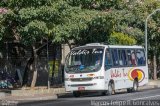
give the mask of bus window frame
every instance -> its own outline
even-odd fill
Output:
[[[122,60],[126,62],[124,62],[124,67],[128,66],[128,62],[127,59],[128,61],[127,57],[127,53],[126,52],[127,52],[125,48],[122,48],[121,51],[124,50],[125,52],[125,54],[126,59],[125,61],[124,54],[122,58],[124,59]]]
[[[105,57],[104,55],[105,59],[103,60],[105,60],[104,63],[105,71],[113,67],[113,62],[111,50],[110,48],[106,48],[105,51]],[[106,56],[107,50],[110,54],[111,60],[111,64],[110,65],[108,64],[109,65],[105,64],[106,62]],[[107,61],[108,61],[108,60],[107,59]],[[108,67],[109,67],[109,68],[108,69]]]
[[[146,55],[144,51],[145,51],[144,48],[105,48],[109,50],[112,61],[111,69],[112,68],[127,67],[133,67],[146,66]],[[142,50],[144,54],[145,61],[143,65],[139,65],[137,59],[137,53],[136,55],[137,50]],[[119,57],[118,50],[121,50],[121,53],[123,49],[125,52],[126,60],[126,64],[120,65],[119,62]],[[133,63],[129,64],[128,58],[129,60],[128,55],[128,51],[129,49],[131,54],[131,51],[135,51],[134,52],[136,63],[136,65],[131,64]],[[113,62],[113,58],[112,54],[113,56],[112,51],[113,50],[116,49],[117,50],[118,58],[118,65],[115,66]],[[122,59],[124,59],[124,57],[122,54]],[[104,66],[106,67],[105,64],[105,60],[104,62]],[[106,55],[106,51],[105,49],[105,53]],[[106,68],[104,69],[106,70]]]
[[[111,48],[111,51],[112,56],[111,54],[112,58],[112,65],[113,63],[112,67],[117,67],[115,68],[120,67],[119,62],[118,49],[120,48]],[[115,49],[117,52],[117,60],[118,62],[116,66],[114,63],[113,58],[114,54],[112,54],[112,51],[113,53]]]
[[[125,66],[123,63],[123,62],[122,49],[120,48],[118,48],[118,56],[119,63],[119,67],[121,67]],[[121,56],[122,63],[122,65],[120,65],[120,57],[119,56]],[[119,53],[120,50],[121,55]]]
[[[112,61],[112,66],[113,68],[124,67],[135,67],[142,66],[146,66],[146,60],[146,56],[145,55],[146,55],[144,51],[145,51],[144,48],[110,48],[111,55]],[[118,65],[115,66],[113,62],[113,58],[112,54],[113,56],[112,51],[112,50],[116,49],[117,49],[117,54],[119,49],[120,50],[122,51],[123,49],[125,51],[126,59],[127,64],[121,65],[119,63],[119,53],[118,56]],[[137,58],[136,50],[137,51],[138,50],[142,50],[144,54],[145,61],[144,64],[145,62],[145,64],[142,65],[138,65]],[[134,52],[136,61],[136,65],[131,64],[133,63],[129,64],[128,51],[129,49],[131,54],[132,49]],[[122,58],[124,59],[124,55]],[[124,61],[124,60],[123,59],[123,61]]]
[[[128,66],[128,60],[127,53],[125,52],[127,52],[126,48],[118,48],[118,54],[120,50],[121,53],[123,66],[122,64],[121,66],[119,62],[119,67],[124,67]],[[124,56],[122,51],[124,50],[125,54],[125,57]],[[118,56],[118,57],[120,61],[119,53]],[[125,58],[126,57],[126,60]]]

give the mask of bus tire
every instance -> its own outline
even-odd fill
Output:
[[[76,97],[80,97],[81,93],[78,91],[73,91],[73,96]]]
[[[106,96],[108,94],[106,93],[108,92],[105,91],[101,92],[101,94],[102,96]]]
[[[132,92],[137,92],[138,90],[138,81],[136,80],[134,80],[133,85]]]
[[[127,93],[131,93],[132,92],[132,88],[127,88]]]
[[[114,84],[110,82],[108,86],[108,95],[112,95],[115,94],[114,85]]]

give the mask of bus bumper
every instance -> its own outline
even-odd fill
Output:
[[[66,81],[65,86],[66,92],[79,91],[97,91],[106,90],[105,87],[105,86],[104,82],[100,81],[95,81],[97,82],[92,82],[78,83],[74,83],[70,84],[69,82],[67,83]]]

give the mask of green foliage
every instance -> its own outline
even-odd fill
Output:
[[[160,7],[160,3],[158,1],[154,0],[147,0],[140,2],[139,2],[136,0],[129,0],[129,2],[122,2],[124,3],[120,5],[122,6],[120,7],[124,7],[118,10],[116,9],[112,10],[112,14],[116,17],[116,21],[115,30],[117,32],[121,32],[130,36],[136,39],[138,45],[144,45],[144,35],[145,25],[144,27],[145,21],[146,19],[149,14],[153,12],[153,10],[154,10]],[[153,27],[147,31],[151,31],[151,29],[156,29],[157,25],[154,23],[158,23],[157,22],[152,20],[152,22],[148,22],[148,25],[148,27]],[[158,15],[156,14],[155,14],[156,16]],[[153,23],[151,24],[149,24],[149,23]],[[147,36],[150,37],[150,36],[151,35]]]
[[[132,45],[136,44],[136,40],[133,38],[128,36],[128,35],[118,32],[113,32],[110,37],[110,44],[114,44],[123,45]]]
[[[119,4],[123,1],[121,0],[66,0],[70,5],[75,6],[80,6],[81,8],[90,9],[105,10],[107,10],[111,8],[119,8]]]
[[[45,34],[47,36],[48,35],[48,31],[46,23],[42,21],[34,20],[32,21],[23,28],[21,28],[21,32],[20,30],[21,36],[23,43],[28,44],[26,43],[30,43],[33,42],[31,43],[38,41],[36,40],[41,40],[41,38],[45,37]]]
[[[5,14],[1,14],[0,17],[1,21],[0,22],[0,39],[6,39],[10,38],[14,39],[19,40],[23,43],[28,44],[32,44],[42,39],[48,38],[55,42],[67,42],[72,39],[76,44],[80,45],[85,43],[94,42],[109,42],[110,38],[115,32],[119,32],[126,35],[130,38],[134,38],[137,44],[144,44],[143,40],[144,30],[144,22],[146,17],[150,13],[155,9],[160,7],[160,3],[155,0],[147,0],[141,3],[136,0],[122,1],[124,0],[27,0],[29,1],[23,0],[9,0],[1,2],[0,5],[2,7],[4,7],[9,11]],[[156,32],[160,29],[157,27],[159,24],[158,16],[159,17],[158,13],[153,16],[153,18],[148,24],[150,30],[149,34],[154,36],[148,38],[151,39],[158,39],[159,33]],[[123,42],[123,39],[119,39],[120,42]]]
[[[1,25],[2,29],[1,33],[2,35],[5,33],[5,37],[9,38],[7,37],[11,36],[13,40],[14,39],[21,41],[23,43],[32,45],[33,44],[42,39],[49,37],[52,41],[57,42],[68,42],[68,40],[73,40],[78,44],[82,44],[76,41],[81,40],[82,42],[84,38],[85,43],[90,42],[99,42],[103,41],[104,42],[108,39],[107,37],[112,31],[113,26],[114,22],[113,18],[105,13],[105,12],[95,10],[83,9],[79,7],[75,7],[71,6],[66,2],[62,0],[58,1],[46,0],[31,0],[26,2],[23,0],[10,0],[5,3],[7,7],[11,12],[12,13],[7,13],[6,18],[4,14],[2,19],[6,21]],[[10,25],[7,27],[8,23]],[[9,34],[5,32],[10,32]]]
[[[76,44],[81,45],[86,43],[97,42],[108,42],[109,36],[112,33],[114,25],[114,18],[108,14],[101,14],[103,15],[99,15],[91,20],[87,25],[87,28],[86,29],[81,31],[79,35],[79,37],[76,41],[75,40]]]
[[[54,41],[63,42],[67,40],[76,39],[80,38],[79,37],[78,34],[79,34],[81,30],[85,30],[87,27],[87,23],[90,22],[93,17],[95,17],[96,14],[97,16],[97,12],[95,11],[91,11],[85,10],[81,11],[81,9],[76,7],[73,8],[67,11],[67,12],[71,14],[66,18],[66,19],[65,23],[61,24],[58,25],[54,27],[53,32],[56,35]]]
[[[22,42],[23,43],[32,45],[34,43],[42,39],[46,39],[49,35],[49,38],[56,38],[53,36],[56,36],[53,31],[53,29],[57,26],[62,25],[66,23],[67,16],[68,18],[70,13],[71,8],[67,3],[61,0],[57,1],[59,0],[27,0],[29,1],[21,0],[10,0],[6,1],[4,6],[10,11],[5,14],[2,14],[0,18],[1,18],[1,30],[0,34],[1,36],[3,35],[4,36],[0,38],[4,38],[13,37],[11,38]],[[6,32],[10,32],[11,33],[6,33]]]
[[[63,41],[70,40],[74,40],[76,45],[81,45],[85,43],[92,42],[104,42],[107,40],[107,36],[111,33],[114,22],[112,19],[112,17],[105,13],[97,11],[85,10],[82,11],[80,8],[73,8],[75,9],[70,11],[72,11],[71,15],[66,23],[58,26],[57,27],[56,26],[54,30],[56,37],[54,40],[58,41],[62,40]]]
[[[51,6],[51,5],[53,2],[53,0],[26,0],[28,1],[24,0],[7,0],[6,4],[7,4],[8,7],[13,9],[16,10],[20,10],[22,8],[32,7],[36,7],[45,6],[43,5],[47,6]]]

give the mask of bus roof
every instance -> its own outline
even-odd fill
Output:
[[[98,43],[91,43],[81,46],[73,48],[74,49],[78,49],[86,47],[100,47],[113,48],[145,48],[143,46],[135,45],[110,45]]]

